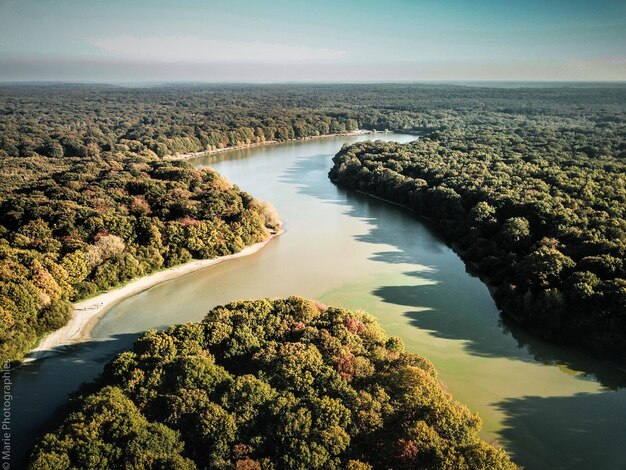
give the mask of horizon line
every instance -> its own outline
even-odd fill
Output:
[[[160,85],[175,84],[181,84],[234,85],[240,85],[244,84],[255,85],[284,84],[430,84],[445,83],[449,84],[468,83],[527,83],[538,84],[542,83],[581,84],[626,84],[626,79],[609,79],[599,80],[577,79],[562,80],[558,79],[425,79],[405,80],[401,79],[377,80],[251,80],[179,80],[175,79],[169,80],[79,80],[29,79],[10,80],[0,79],[0,86],[11,85],[24,85],[28,84],[39,85],[47,84],[54,85],[95,84],[99,85],[142,84]]]

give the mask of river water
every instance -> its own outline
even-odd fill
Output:
[[[286,232],[258,253],[218,265],[154,287],[124,301],[109,311],[94,330],[93,341],[69,348],[53,357],[21,367],[13,372],[13,455],[16,462],[29,449],[34,436],[50,428],[51,417],[83,381],[94,378],[110,358],[131,344],[138,332],[201,319],[210,308],[237,299],[298,295],[315,298],[328,304],[366,310],[376,316],[388,334],[400,336],[409,350],[430,358],[452,395],[483,417],[483,438],[503,444],[517,462],[529,469],[613,469],[626,467],[626,374],[615,366],[539,341],[502,319],[485,285],[470,273],[461,259],[422,223],[402,208],[336,187],[327,179],[332,157],[344,143],[365,140],[370,136],[352,136],[297,142],[229,152],[192,161],[198,166],[210,166],[256,197],[273,202],[284,221]],[[375,138],[407,142],[415,136],[388,133]]]

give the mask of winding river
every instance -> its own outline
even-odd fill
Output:
[[[344,143],[365,140],[369,135],[304,141],[230,152],[194,160],[196,166],[208,165],[258,198],[273,202],[285,223],[286,233],[255,254],[234,260],[164,283],[123,301],[107,313],[94,330],[92,341],[68,348],[55,356],[13,370],[13,456],[16,463],[32,444],[33,437],[49,428],[54,412],[81,383],[98,375],[104,363],[130,344],[140,331],[201,319],[211,307],[237,299],[297,295],[317,298],[324,303],[367,310],[376,316],[388,334],[400,336],[408,349],[430,358],[453,396],[483,416],[483,438],[500,442],[518,463],[529,469],[626,469],[626,373],[615,366],[536,340],[500,317],[486,286],[469,272],[460,258],[423,224],[403,209],[366,196],[338,189],[327,179],[332,157]],[[415,136],[388,133],[377,138],[407,142]]]

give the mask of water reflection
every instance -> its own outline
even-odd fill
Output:
[[[357,241],[377,245],[390,245],[395,249],[376,252],[370,259],[377,262],[411,265],[414,269],[403,273],[419,280],[417,284],[378,287],[371,292],[386,303],[410,307],[405,313],[413,326],[431,332],[435,337],[454,340],[463,340],[468,354],[485,357],[504,357],[533,363],[537,361],[547,365],[560,366],[564,372],[594,378],[607,388],[616,389],[626,386],[626,372],[615,364],[594,358],[586,354],[548,343],[530,334],[505,316],[501,316],[486,287],[473,273],[469,265],[460,270],[461,259],[439,239],[428,226],[409,214],[405,209],[354,191],[338,190],[319,181],[327,174],[331,163],[325,154],[301,159],[285,172],[281,180],[295,185],[300,193],[317,198],[326,203],[346,206],[348,215],[366,222],[370,228],[368,232],[354,237]]]
[[[62,407],[66,404],[69,397],[85,382],[93,380],[101,373],[103,365],[114,357],[120,351],[129,347],[138,335],[115,335],[104,340],[94,340],[49,351],[55,355],[34,362],[23,364],[14,370],[14,378],[12,407],[16,417],[12,424],[12,452],[11,456],[12,468],[20,468],[35,439],[55,428],[62,413]]]
[[[515,460],[527,462],[528,468],[548,467],[553,469],[582,470],[593,468],[622,469],[626,468],[626,411],[623,406],[626,399],[626,391],[610,392],[595,394],[581,393],[570,396],[541,397],[533,396],[504,400],[494,405],[506,415],[502,435],[512,441],[524,441],[533,443],[529,448],[519,448],[512,444],[510,451]],[[556,448],[553,442],[548,442],[540,438],[547,433],[560,436]]]

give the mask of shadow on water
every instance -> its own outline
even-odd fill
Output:
[[[78,390],[83,383],[94,380],[102,371],[104,365],[124,349],[128,349],[138,336],[137,334],[124,334],[110,337],[103,340],[94,340],[57,349],[51,352],[51,356],[29,363],[25,363],[12,370],[12,414],[15,418],[12,423],[11,436],[12,443],[11,454],[12,468],[23,468],[23,462],[36,440],[44,434],[54,429],[59,423],[63,408],[71,394]]]
[[[542,397],[532,396],[508,399],[494,405],[505,414],[504,428],[501,433],[502,437],[512,443],[509,450],[514,460],[526,462],[529,468],[545,466],[554,469],[626,469],[626,434],[625,430],[626,414],[623,404],[626,399],[626,390],[618,392],[607,392],[595,394],[581,393],[571,396]],[[547,434],[560,436],[557,441],[544,442],[540,437]],[[520,450],[515,445],[515,441],[533,443]],[[589,440],[595,442],[591,448],[588,444]]]
[[[471,271],[453,250],[449,247],[428,227],[401,207],[358,193],[337,188],[326,177],[332,163],[326,154],[299,159],[283,174],[282,181],[295,185],[300,193],[317,198],[324,202],[345,206],[348,215],[366,222],[370,228],[367,233],[354,236],[357,241],[377,245],[389,245],[394,248],[374,253],[370,260],[378,262],[407,265],[409,269],[402,274],[415,278],[418,285],[381,286],[371,292],[386,303],[409,307],[405,314],[415,327],[428,331],[436,337],[464,341],[468,354],[484,357],[502,357],[559,366],[569,373],[596,378],[605,388],[617,389],[626,386],[626,371],[608,361],[598,360],[584,353],[547,343],[525,331],[511,320],[501,315],[486,286]]]

